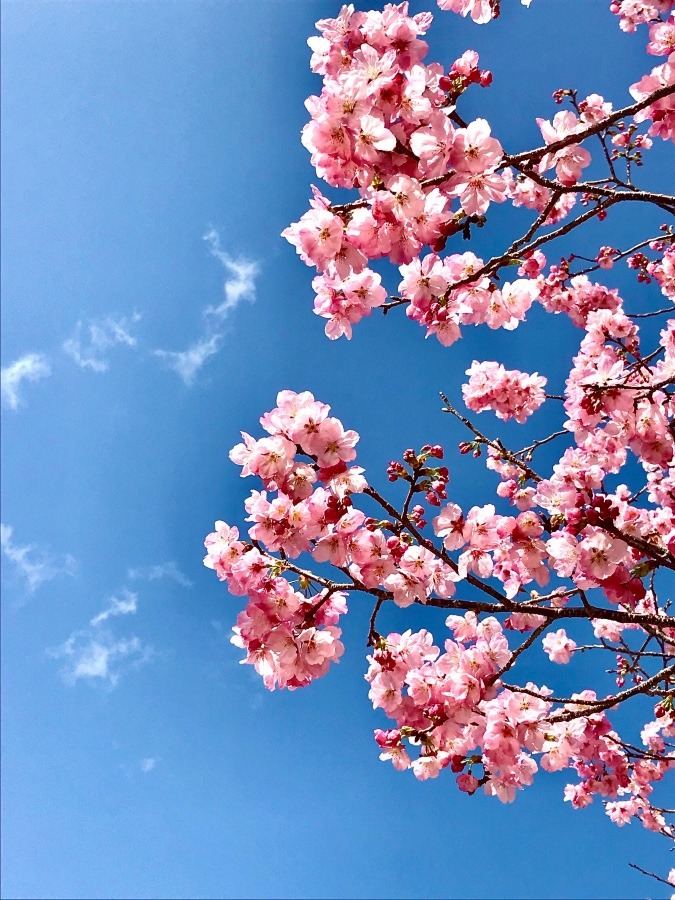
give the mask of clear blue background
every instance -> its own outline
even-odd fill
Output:
[[[30,592],[18,566],[3,558],[3,895],[7,897],[584,897],[666,895],[628,867],[629,860],[661,872],[669,867],[665,841],[634,826],[618,830],[598,805],[577,813],[561,800],[566,777],[544,774],[510,806],[459,794],[449,773],[424,785],[380,762],[371,731],[385,722],[367,700],[365,644],[369,608],[356,596],[345,624],[346,655],[330,675],[303,692],[268,694],[227,638],[240,604],[201,564],[203,539],[217,517],[240,524],[248,488],[226,457],[241,428],[258,434],[257,420],[282,388],[310,389],[361,436],[359,460],[375,485],[386,486],[385,463],[408,446],[440,441],[450,448],[465,437],[440,411],[439,388],[458,399],[464,371],[475,357],[544,372],[557,391],[581,334],[566,323],[536,314],[512,335],[467,329],[463,341],[445,350],[399,313],[362,322],[351,343],[326,341],[322,321],[312,315],[311,273],[278,234],[305,211],[314,174],[299,138],[306,95],[320,91],[305,42],[318,18],[337,14],[339,3],[306,0],[239,2],[7,2],[3,3],[2,366],[34,351],[47,356],[52,376],[19,386],[20,406],[3,410],[3,520],[31,564],[67,568]],[[428,59],[448,64],[470,47],[496,75],[493,88],[466,96],[464,117],[486,116],[508,151],[540,144],[535,116],[553,117],[552,90],[570,85],[627,104],[626,87],[658,62],[643,55],[646,34],[626,36],[600,0],[534,0],[530,10],[505,0],[502,19],[483,28],[437,9]],[[156,351],[181,352],[210,334],[203,310],[221,303],[227,273],[202,237],[212,227],[229,257],[258,263],[254,304],[243,300],[220,327],[221,345],[188,386]],[[109,617],[104,628],[108,643],[137,637],[144,652],[111,661],[110,678],[66,678],[74,658],[57,654],[72,634],[82,647],[98,633],[89,623],[125,587],[139,595],[136,615]],[[81,368],[61,349],[77,325],[134,315],[135,345],[103,348],[107,372]],[[479,463],[452,454],[452,497],[465,504],[490,502],[495,484]],[[527,213],[498,210],[471,249],[488,254],[530,221]],[[596,228],[596,243],[630,244],[658,219],[636,209],[616,215],[610,240]],[[393,629],[428,624],[444,640],[443,614],[393,611],[382,622]],[[659,300],[617,269],[609,282],[623,287],[633,310]],[[167,577],[150,580],[128,572],[172,561],[191,587]],[[389,268],[385,284],[395,292],[399,275]],[[547,427],[543,412],[529,435]],[[664,172],[662,147],[653,159]]]

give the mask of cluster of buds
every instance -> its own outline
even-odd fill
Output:
[[[446,487],[449,479],[449,471],[446,466],[438,467],[427,466],[427,460],[432,459],[442,459],[444,454],[443,448],[439,444],[433,445],[425,444],[417,454],[411,447],[405,450],[402,457],[403,463],[394,460],[390,462],[387,468],[387,474],[389,481],[405,480],[412,485],[415,493],[425,493],[427,502],[433,506],[439,507],[442,500],[447,499]],[[418,520],[423,513],[423,507],[415,507],[421,511],[418,515]],[[406,464],[411,471],[405,469]],[[411,520],[416,521],[411,514]]]
[[[420,485],[420,489],[426,490],[426,499],[429,504],[433,506],[440,507],[441,501],[447,499],[446,485],[449,479],[449,473],[447,467],[442,467],[429,470],[429,477]]]
[[[634,684],[638,684],[643,681],[643,677],[637,669],[635,663],[632,663],[621,654],[617,654],[616,660],[617,664],[617,669],[615,670],[617,687],[622,688],[625,684],[627,674],[632,673],[632,680]],[[667,714],[664,708],[660,716]],[[655,716],[659,718],[659,713],[655,710]]]
[[[598,196],[592,193],[586,192],[582,192],[580,196],[580,204],[585,207],[591,204],[596,204],[596,216],[599,221],[604,221],[607,216],[607,211],[602,205],[602,200],[598,198]],[[607,189],[611,186],[606,183],[603,186]]]
[[[552,97],[554,101],[557,105],[562,105],[564,98],[574,98],[576,92],[572,89],[558,89],[552,93]]]
[[[472,84],[478,84],[482,87],[488,87],[492,82],[492,73],[488,70],[483,70],[478,67],[478,55],[473,51],[467,51],[457,60],[453,64],[448,73],[439,80],[439,88],[447,93],[447,105],[454,105],[461,94]]]
[[[637,278],[638,282],[647,284],[651,283],[651,278],[648,272],[647,268],[650,262],[649,258],[644,253],[638,252],[627,258],[627,263],[630,268],[637,271]]]
[[[615,161],[621,158],[639,167],[643,165],[642,155],[641,151],[652,147],[652,142],[649,136],[636,133],[639,125],[633,124],[626,126],[624,122],[619,122],[616,129],[610,129],[611,139],[614,148],[611,154],[611,159]]]
[[[469,442],[460,442],[458,446],[459,452],[464,455],[471,453],[475,459],[481,457],[481,450],[480,445],[483,442],[477,439]]]
[[[671,694],[659,702],[656,706],[654,712],[655,718],[659,719],[672,714],[674,706],[673,694]]]
[[[424,518],[425,510],[421,505],[415,505],[408,514],[408,519],[420,529],[426,527],[427,522]]]
[[[341,498],[334,495],[330,494],[327,499],[325,511],[323,517],[323,521],[328,525],[337,523],[348,511],[353,505],[351,498],[348,494]]]
[[[405,468],[401,463],[395,460],[392,460],[387,467],[387,477],[390,482],[394,482],[399,479],[410,480],[410,477]]]
[[[582,494],[578,499],[576,508],[567,512],[566,521],[568,529],[572,534],[579,534],[587,525],[598,526],[613,522],[619,512],[614,502],[605,495],[597,493],[587,503]]]

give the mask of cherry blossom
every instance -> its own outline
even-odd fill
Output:
[[[274,408],[261,417],[262,437],[244,433],[229,458],[255,481],[238,527],[219,520],[205,540],[205,564],[245,606],[237,615],[232,642],[269,688],[295,689],[327,674],[344,652],[339,621],[350,605],[370,603],[366,681],[369,701],[387,723],[374,731],[380,759],[420,780],[454,776],[459,791],[511,802],[546,772],[565,771],[563,799],[579,810],[599,799],[617,826],[635,822],[673,838],[672,811],[658,797],[674,766],[675,625],[666,590],[675,568],[675,317],[664,320],[675,309],[675,236],[667,223],[626,247],[610,231],[615,205],[650,206],[664,219],[675,210],[675,198],[639,183],[638,173],[656,139],[675,139],[675,21],[671,0],[614,0],[609,7],[623,32],[644,32],[649,71],[628,89],[634,103],[619,110],[597,92],[581,98],[572,87],[555,91],[552,101],[567,108],[536,118],[544,145],[507,153],[508,135],[494,136],[487,118],[463,116],[463,95],[494,82],[474,50],[465,50],[448,66],[426,61],[432,13],[410,14],[406,1],[365,13],[346,5],[310,39],[311,68],[322,80],[321,93],[305,101],[309,119],[300,137],[316,172],[331,188],[350,189],[350,199],[330,199],[313,187],[308,210],[282,232],[306,265],[316,268],[314,312],[324,320],[327,338],[352,337],[354,327],[378,310],[404,316],[449,349],[471,328],[480,328],[489,359],[472,361],[461,394],[467,412],[496,414],[486,434],[442,393],[458,453],[484,460],[495,494],[460,506],[450,451],[434,443],[407,449],[385,469],[393,498],[385,496],[357,460],[358,435],[309,392],[280,391]],[[525,356],[540,316],[558,316],[562,333],[575,335],[565,377],[560,377],[556,344],[543,374],[506,367],[499,359],[515,329]],[[524,223],[508,242],[479,256],[464,243],[500,215],[493,203],[511,206]],[[404,610],[417,605],[435,628],[380,634],[380,611],[387,603]],[[498,0],[438,0],[439,7],[485,25],[499,14]],[[635,292],[614,286],[624,264],[636,280]],[[525,659],[533,659],[551,685],[529,681]],[[590,222],[594,228],[581,253],[568,247]],[[533,426],[548,415],[559,427],[537,438]],[[397,377],[414,377],[405,361],[394,360]],[[578,659],[599,660],[593,680]],[[617,707],[636,710],[632,720],[614,714]],[[444,609],[445,633],[431,616]],[[520,427],[522,440],[506,440]]]

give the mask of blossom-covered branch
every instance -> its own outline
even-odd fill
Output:
[[[572,88],[556,91],[554,101],[572,106],[538,122],[544,145],[508,155],[484,117],[467,122],[457,109],[466,90],[493,82],[474,51],[467,50],[448,67],[425,61],[431,13],[410,14],[405,2],[365,13],[345,5],[336,18],[318,21],[319,36],[310,38],[311,68],[324,79],[320,96],[309,97],[302,139],[318,175],[333,188],[354,189],[355,199],[335,204],[314,187],[309,211],[282,233],[314,269],[315,307],[329,339],[350,338],[354,327],[375,309],[405,308],[406,316],[449,348],[467,327],[482,327],[487,334],[524,327],[533,306],[570,321],[580,336],[564,387],[547,393],[547,375],[508,368],[497,359],[473,360],[459,399],[441,394],[447,412],[466,430],[456,449],[483,461],[496,478],[496,497],[462,508],[451,495],[451,466],[438,443],[408,450],[388,465],[391,498],[356,463],[358,437],[309,392],[280,391],[274,408],[262,416],[263,437],[244,434],[229,457],[260,484],[245,502],[247,535],[221,520],[206,540],[206,563],[246,605],[237,618],[233,640],[270,688],[301,688],[327,673],[344,652],[340,622],[350,603],[368,603],[368,698],[390,721],[374,732],[381,758],[424,779],[453,771],[460,790],[512,801],[540,769],[570,773],[564,798],[580,809],[600,796],[611,819],[621,826],[635,819],[651,830],[673,837],[672,813],[655,796],[675,764],[675,621],[668,592],[675,566],[675,318],[650,331],[650,319],[675,310],[675,239],[669,222],[631,239],[618,251],[608,241],[589,249],[586,224],[610,221],[619,204],[640,202],[661,214],[675,212],[675,196],[633,183],[655,140],[675,140],[675,18],[670,1],[614,2],[610,8],[624,30],[649,29],[648,54],[667,58],[627,89],[635,102],[616,110],[598,93],[581,99]],[[464,247],[478,228],[488,228],[494,202],[523,208],[529,221],[486,262]],[[441,650],[429,630],[380,633],[382,614],[414,605],[447,612]],[[545,407],[554,425],[516,451],[475,425],[476,414],[525,425]],[[636,287],[663,295],[650,311],[632,312],[617,289],[589,278],[624,262],[636,273]],[[486,23],[499,12],[497,0],[439,0],[439,6]],[[389,292],[369,262],[384,257],[398,268],[397,287]],[[549,264],[541,248],[557,248],[561,239],[586,241],[586,246]],[[583,654],[602,659],[592,684],[574,659]],[[618,707],[635,710],[630,725],[615,715]],[[501,280],[506,267],[517,267],[517,278]],[[543,681],[561,682],[555,693]],[[575,259],[589,264],[575,273]]]

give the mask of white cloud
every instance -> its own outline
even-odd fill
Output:
[[[90,620],[90,625],[96,627],[112,616],[126,615],[137,611],[137,604],[138,596],[124,588],[120,593],[122,597],[112,596],[110,599],[110,605],[100,613]]]
[[[7,367],[0,370],[0,382],[2,398],[10,408],[15,409],[20,405],[19,389],[22,381],[36,381],[49,376],[52,370],[45,355],[36,353],[28,353]]]
[[[243,300],[255,301],[255,280],[259,272],[259,266],[256,262],[242,258],[233,258],[221,248],[219,233],[213,227],[202,238],[210,244],[210,252],[221,263],[227,274],[223,284],[224,300],[217,306],[208,305],[203,311],[204,316],[211,317],[211,322],[215,319],[220,325]],[[168,366],[178,374],[186,385],[190,386],[206,361],[220,350],[223,337],[222,332],[218,332],[207,323],[204,336],[183,351],[154,350],[154,355],[165,360]]]
[[[128,578],[134,580],[142,580],[153,581],[163,577],[167,577],[171,578],[184,587],[192,587],[192,581],[180,571],[174,561],[170,561],[162,564],[135,568],[130,568],[127,573]]]
[[[209,337],[205,337],[191,346],[187,350],[180,352],[161,350],[155,350],[153,354],[166,360],[169,367],[177,372],[186,385],[191,385],[197,373],[208,359],[217,353],[221,345],[222,335],[214,334]]]
[[[67,660],[61,672],[65,681],[71,685],[81,679],[106,682],[112,687],[116,685],[124,668],[128,666],[136,668],[152,659],[154,651],[135,636],[120,639],[110,631],[101,629],[101,625],[112,617],[137,613],[138,595],[123,588],[118,594],[110,597],[106,608],[90,620],[89,628],[76,631],[59,647],[46,650],[51,658]]]
[[[80,679],[107,681],[111,687],[116,685],[120,677],[123,665],[127,660],[136,668],[153,657],[151,648],[144,646],[138,637],[117,640],[113,635],[101,633],[95,634],[89,631],[79,631],[72,634],[66,642],[56,649],[47,651],[52,658],[65,658],[67,662],[62,671],[63,676],[67,683],[73,684]]]
[[[13,530],[11,526],[1,523],[0,528],[0,543],[3,555],[13,563],[18,574],[26,579],[28,590],[32,593],[43,583],[51,580],[60,574],[74,575],[76,567],[75,559],[69,555],[58,557],[48,550],[32,545],[20,546],[12,541]]]
[[[214,315],[222,319],[226,318],[242,300],[255,301],[255,279],[260,271],[258,263],[242,258],[234,258],[221,249],[219,233],[213,227],[202,238],[210,244],[212,255],[219,260],[228,275],[223,284],[224,299],[217,307],[210,306],[205,309],[205,315]]]
[[[139,765],[142,772],[148,773],[154,769],[156,765],[157,760],[153,757],[142,758]]]
[[[141,317],[137,312],[130,318],[124,317],[117,319],[110,317],[100,321],[91,321],[85,330],[81,321],[77,322],[74,335],[63,343],[62,348],[81,368],[89,368],[96,372],[105,372],[109,367],[108,361],[103,357],[103,353],[110,348],[120,345],[134,348],[138,340],[129,332],[129,326],[139,321]],[[83,339],[83,329],[86,335]]]

